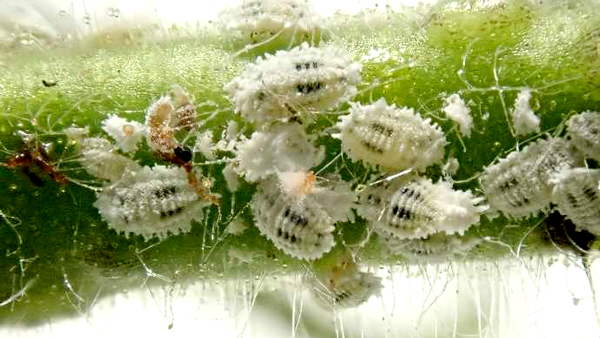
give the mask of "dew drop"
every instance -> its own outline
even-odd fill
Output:
[[[89,25],[90,25],[91,21],[91,20],[90,16],[86,15],[83,18],[83,20],[84,24]]]
[[[67,11],[63,10],[60,10],[58,14],[60,15],[58,16],[65,17],[67,16]]]
[[[14,192],[18,190],[18,186],[16,184],[13,184],[9,185],[9,190],[12,192]]]
[[[120,9],[112,7],[109,7],[107,13],[108,11],[108,16],[114,18],[119,18],[120,14]]]

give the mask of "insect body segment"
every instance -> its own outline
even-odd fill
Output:
[[[387,105],[384,99],[380,99],[371,105],[351,104],[350,114],[342,117],[337,125],[341,132],[334,136],[340,138],[342,142],[342,148],[353,160],[361,160],[368,164],[380,166],[384,170],[400,170],[410,168],[421,171],[433,164],[442,162],[444,157],[444,148],[446,144],[445,136],[440,128],[428,119],[424,119],[411,109],[407,108],[398,108],[394,105]]]
[[[94,205],[98,208],[101,216],[108,224],[112,228],[119,232],[124,232],[127,236],[131,234],[142,235],[147,241],[154,236],[164,239],[170,233],[174,234],[191,231],[191,220],[200,220],[203,215],[202,209],[210,204],[199,198],[194,189],[188,184],[187,173],[183,168],[175,167],[156,166],[152,168],[146,166],[136,172],[129,172],[117,183],[106,187],[98,196]]]
[[[118,154],[112,144],[107,139],[96,137],[84,138],[81,143],[81,163],[88,173],[98,178],[115,182],[121,178],[126,171],[136,171],[140,169],[140,165],[136,162],[128,157]]]
[[[574,146],[586,155],[600,163],[600,113],[588,111],[588,112],[581,113],[571,117],[568,123],[568,134]]]
[[[234,79],[225,88],[235,102],[237,111],[245,118],[252,122],[261,123],[290,118],[307,111],[318,111],[332,108],[354,96],[357,92],[356,84],[361,81],[361,68],[360,64],[352,62],[345,51],[333,46],[328,46],[320,48],[312,47],[305,43],[289,51],[279,51],[273,55],[267,54],[264,58],[260,57],[255,63],[250,64],[242,74]]]
[[[443,232],[439,232],[428,236],[424,238],[414,239],[400,239],[391,235],[381,234],[379,238],[389,250],[390,254],[397,255],[399,254],[411,258],[416,258],[427,257],[428,262],[435,258],[443,259],[454,255],[464,255],[481,243],[481,240],[470,236],[450,235]]]
[[[566,169],[558,173],[553,180],[555,184],[553,191],[553,198],[560,213],[572,220],[577,227],[591,232],[600,235],[600,170],[596,169],[578,168]]]
[[[569,145],[566,140],[558,138],[552,138],[539,141],[528,146],[522,151],[514,151],[497,163],[486,168],[480,182],[491,207],[510,217],[521,218],[533,215],[542,210],[547,209],[551,201],[553,186],[550,179],[562,169],[576,166],[581,160]]]

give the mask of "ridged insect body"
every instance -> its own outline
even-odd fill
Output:
[[[221,17],[227,28],[241,33],[243,37],[252,41],[262,41],[272,37],[277,34],[300,34],[305,35],[315,33],[320,29],[319,16],[315,9],[307,1],[297,0],[253,0],[249,1],[244,1],[241,5],[221,13]]]
[[[81,156],[80,161],[85,170],[91,175],[97,178],[114,182],[120,179],[126,171],[136,171],[140,169],[139,164],[130,158],[117,153],[115,147],[107,139],[96,137],[82,139],[81,145]]]
[[[276,182],[269,181],[262,182],[254,197],[251,205],[254,212],[256,224],[262,234],[274,243],[276,247],[293,257],[309,260],[320,258],[325,253],[329,252],[335,244],[332,232],[334,228],[334,221],[314,198],[307,197],[300,204],[293,198],[282,193],[278,188]]]
[[[380,234],[379,239],[388,249],[390,254],[395,255],[401,255],[410,258],[427,258],[429,262],[434,258],[444,259],[456,255],[465,255],[475,247],[482,242],[480,239],[471,236],[449,235],[443,232],[439,232],[423,238],[417,239],[400,239],[390,235]]]
[[[424,238],[438,232],[443,232],[447,234],[462,234],[472,225],[479,222],[480,214],[487,210],[487,206],[479,204],[484,199],[474,197],[470,191],[463,191],[453,190],[449,182],[440,181],[434,184],[429,179],[419,178],[411,182],[401,185],[393,194],[385,193],[381,196],[375,193],[371,194],[377,200],[370,208],[371,212],[362,213],[371,221],[375,232],[393,236],[400,239]]]
[[[356,84],[361,81],[361,65],[352,61],[349,57],[348,52],[333,46],[319,47],[311,47],[305,43],[289,51],[279,51],[273,55],[267,54],[264,58],[260,57],[255,63],[249,64],[243,73],[224,87],[235,102],[237,111],[245,118],[252,122],[261,123],[290,118],[306,111],[320,111],[332,108],[354,96],[357,92]]]
[[[115,184],[108,186],[97,196],[97,200],[94,204],[98,210],[103,220],[107,222],[109,226],[119,232],[124,232],[127,237],[131,234],[140,235],[148,240],[155,236],[161,239],[166,238],[169,233],[176,234],[191,231],[191,220],[201,220],[203,216],[202,209],[211,203],[201,200],[192,186],[188,184],[187,173],[183,168],[175,167],[156,166],[152,168],[146,166],[135,172],[126,174],[122,179]]]
[[[551,138],[536,142],[527,146],[524,150],[512,152],[505,158],[486,168],[484,173],[480,180],[481,186],[491,207],[512,218],[522,218],[534,215],[548,208],[552,198],[552,190],[553,186],[550,180],[554,175],[563,169],[573,167],[581,163],[581,159],[565,139],[557,138]]]
[[[573,145],[587,156],[599,162],[600,162],[600,113],[588,111],[587,112],[581,113],[571,117],[568,123],[568,135],[570,138]]]
[[[600,235],[600,169],[575,168],[563,170],[552,179],[555,184],[553,191],[553,199],[557,206],[559,212],[568,218],[579,228]]]
[[[400,170],[410,168],[421,171],[433,164],[442,162],[444,157],[444,149],[446,141],[443,131],[436,125],[431,123],[430,119],[424,119],[412,109],[404,107],[400,109],[394,105],[389,106],[383,98],[369,105],[362,105],[358,103],[351,104],[350,114],[342,117],[337,125],[341,132],[334,136],[340,138],[342,142],[342,148],[353,160],[361,160],[366,163],[379,166],[385,170]]]
[[[350,263],[345,266],[335,266],[332,270],[325,273],[320,273],[315,279],[311,281],[313,286],[312,293],[321,303],[327,307],[342,309],[357,307],[366,302],[373,296],[380,295],[382,287],[382,279],[372,273],[360,271],[356,264]]]

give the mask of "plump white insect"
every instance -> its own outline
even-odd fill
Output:
[[[298,124],[279,124],[271,126],[268,130],[253,133],[250,139],[241,142],[237,144],[237,153],[236,160],[238,164],[236,169],[245,175],[246,179],[253,182],[267,177],[278,172],[306,170],[320,163],[324,158],[324,153],[323,148],[316,148],[310,141],[308,136],[302,126]]]
[[[453,94],[445,99],[443,110],[448,118],[458,124],[460,133],[466,137],[470,137],[473,124],[473,119],[470,114],[470,110],[462,99],[458,94]]]
[[[115,115],[111,115],[102,122],[102,129],[116,141],[116,145],[125,153],[135,152],[138,148],[138,144],[143,138],[145,133],[143,125],[136,121],[130,121]]]
[[[600,162],[600,113],[596,112],[589,111],[572,116],[568,122],[568,135],[570,138],[573,145],[587,156],[599,162]]]
[[[122,178],[126,172],[137,172],[140,168],[139,164],[130,158],[117,153],[115,148],[111,142],[103,138],[95,137],[85,138],[81,141],[80,147],[81,155],[80,162],[85,170],[91,175],[97,178],[110,181],[115,182]]]
[[[322,21],[319,15],[309,2],[304,0],[244,0],[237,6],[222,12],[220,16],[227,29],[239,32],[243,38],[255,42],[266,40],[278,34],[280,34],[290,37],[294,35],[305,36],[310,36],[320,31]]]
[[[161,239],[165,238],[170,234],[174,235],[191,231],[191,220],[201,220],[203,216],[202,209],[211,204],[210,202],[201,200],[192,186],[188,183],[187,172],[181,167],[154,166],[156,167],[143,167],[139,171],[127,173],[123,178],[116,183],[105,187],[102,192],[97,195],[97,201],[93,204],[98,210],[103,220],[107,222],[110,227],[120,233],[139,235],[143,236],[146,241],[155,236]]]
[[[369,164],[378,165],[384,170],[394,171],[410,168],[420,171],[433,164],[442,162],[444,157],[444,148],[446,144],[445,135],[437,125],[431,123],[430,119],[424,119],[411,108],[398,108],[394,105],[389,106],[382,97],[377,101],[368,105],[362,105],[358,103],[351,104],[350,114],[342,117],[337,125],[341,133],[333,136],[342,140],[342,148],[353,160],[361,160]]]
[[[480,204],[484,199],[480,197],[474,197],[470,191],[453,190],[449,182],[440,181],[434,184],[429,179],[423,178],[418,179],[399,185],[398,189],[391,189],[383,190],[383,187],[376,187],[363,192],[362,202],[368,206],[362,210],[361,214],[371,222],[374,230],[378,233],[388,234],[400,239],[406,239],[423,238],[442,231],[447,234],[463,234],[470,226],[479,222],[480,216],[489,207]]]
[[[530,89],[524,89],[518,93],[512,113],[513,125],[516,135],[527,135],[533,133],[540,133],[540,118],[536,116],[530,105],[529,101],[532,97]]]
[[[318,201],[312,198],[307,198],[299,203],[279,189],[276,181],[270,180],[259,183],[258,190],[253,197],[251,206],[255,216],[255,224],[263,235],[273,242],[275,246],[291,256],[302,259],[310,260],[319,258],[325,253],[329,252],[335,244],[334,238],[332,233],[334,229],[334,219],[329,215]]]
[[[563,169],[577,166],[581,161],[578,155],[565,139],[559,138],[548,138],[531,144],[521,151],[513,151],[505,158],[501,159],[495,164],[488,166],[480,179],[481,186],[491,207],[509,217],[518,219],[534,215],[548,208],[551,201],[553,184],[549,181],[554,175]]]
[[[306,112],[312,112],[326,110],[332,108],[354,96],[357,92],[356,84],[361,81],[361,65],[351,60],[348,52],[340,48],[330,45],[323,47],[312,47],[305,43],[288,51],[279,51],[274,55],[267,54],[264,58],[260,56],[256,62],[249,64],[243,73],[224,87],[236,104],[236,111],[251,122],[260,123],[290,118]]]
[[[382,279],[372,273],[360,271],[358,266],[354,263],[348,263],[340,266],[336,265],[332,269],[325,271],[319,271],[314,279],[310,281],[313,287],[312,290],[313,295],[325,306],[339,309],[343,309],[357,307],[366,302],[373,296],[379,296],[382,288]]]
[[[559,212],[568,218],[579,228],[600,235],[600,192],[599,188],[600,180],[600,169],[575,168],[560,171],[553,179],[555,185],[553,191],[553,199],[557,206]]]
[[[482,242],[481,239],[472,236],[450,235],[443,232],[439,232],[423,238],[417,239],[400,239],[388,234],[382,233],[379,234],[379,239],[387,248],[392,255],[401,255],[411,259],[426,258],[429,263],[434,259],[443,259],[450,258],[454,256],[465,256],[473,249]]]

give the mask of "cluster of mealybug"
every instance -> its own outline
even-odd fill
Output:
[[[227,28],[241,33],[244,38],[249,39],[254,42],[263,41],[278,34],[292,35],[311,35],[320,30],[320,22],[318,13],[315,10],[307,1],[301,0],[252,0],[250,1],[244,1],[238,6],[230,9],[221,13],[221,17]]]
[[[361,200],[363,207],[359,212],[372,223],[375,232],[385,235],[390,235],[400,239],[411,239],[424,238],[440,232],[448,234],[462,234],[472,225],[479,222],[480,214],[487,210],[487,206],[479,204],[484,200],[480,197],[474,197],[470,191],[463,191],[453,190],[450,183],[441,181],[434,184],[429,179],[423,178],[416,179],[390,186],[377,186],[369,188],[363,192]]]
[[[250,139],[241,141],[237,146],[237,153],[236,160],[238,164],[237,170],[245,176],[248,181],[255,181],[265,178],[278,172],[304,170],[313,167],[322,161],[324,157],[324,153],[323,149],[316,149],[309,140],[305,130],[301,125],[294,123],[290,124],[277,124],[272,126],[266,130],[253,133]]]
[[[277,248],[294,257],[310,260],[319,258],[325,253],[330,251],[335,244],[333,236],[334,222],[332,218],[318,201],[312,198],[306,198],[300,203],[282,192],[273,181],[265,181],[260,184],[253,198],[252,206],[255,216],[255,223],[261,233],[272,241]]]
[[[444,148],[446,144],[445,136],[440,128],[428,119],[424,119],[410,108],[398,108],[394,105],[388,105],[383,98],[367,106],[356,103],[351,103],[350,114],[342,117],[337,125],[341,133],[333,136],[340,138],[342,142],[342,148],[352,159],[361,160],[367,164],[378,165],[385,170],[399,170],[409,168],[420,171],[433,164],[442,162],[444,157]]]
[[[327,270],[317,272],[317,275],[309,281],[313,286],[312,291],[313,295],[325,306],[341,309],[357,307],[369,300],[373,296],[378,296],[382,288],[382,279],[372,273],[360,271],[358,265],[354,263],[348,262],[342,265],[336,265]]]
[[[312,47],[305,43],[289,51],[279,51],[273,55],[268,54],[264,57],[259,57],[255,63],[249,64],[243,73],[224,87],[235,102],[237,112],[251,122],[262,123],[294,117],[307,112],[320,111],[332,108],[354,96],[357,92],[356,84],[361,81],[361,65],[351,61],[347,52],[334,46],[319,47]]]
[[[570,219],[578,228],[586,230],[600,236],[600,169],[575,168],[560,171],[552,180],[554,184],[553,195],[553,199],[560,213]]]
[[[574,115],[568,122],[568,135],[572,144],[585,155],[599,162],[600,162],[600,113],[590,111]]]
[[[561,138],[551,138],[538,141],[529,145],[521,151],[513,151],[505,158],[501,159],[495,164],[488,166],[480,179],[481,186],[491,207],[509,217],[516,218],[522,218],[534,215],[549,208],[552,198],[552,185],[551,178],[563,169],[574,167],[581,163],[581,159],[566,140]]]
[[[128,172],[117,182],[104,188],[102,192],[98,194],[95,205],[98,209],[103,220],[107,222],[109,226],[119,232],[124,232],[126,236],[130,234],[142,235],[147,241],[154,236],[163,239],[170,233],[174,234],[191,231],[191,220],[200,220],[203,216],[202,209],[210,203],[199,198],[193,187],[189,185],[186,171],[182,168],[176,167],[156,166],[152,168],[143,166],[140,170],[133,172]]]

